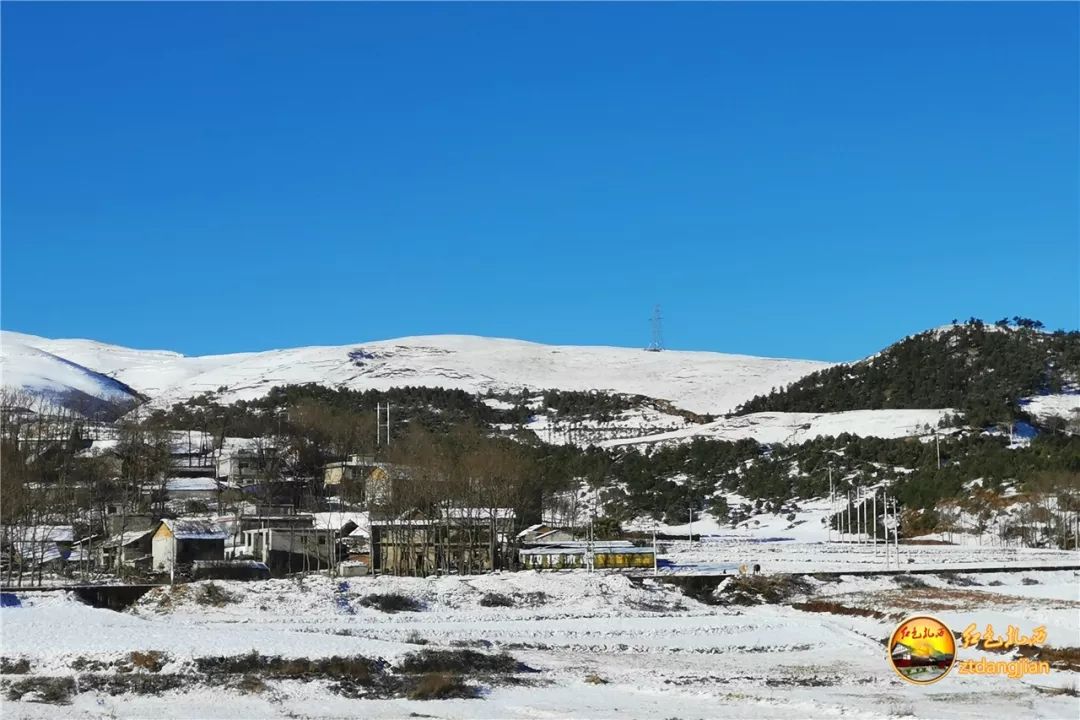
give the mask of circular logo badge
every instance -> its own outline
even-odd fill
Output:
[[[906,681],[920,685],[931,684],[943,678],[951,669],[955,661],[955,641],[952,633],[947,626],[938,619],[928,616],[913,616],[903,621],[892,633],[888,645],[890,663],[899,676]]]

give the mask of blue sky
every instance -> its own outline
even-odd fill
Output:
[[[353,342],[415,334],[468,333],[563,343],[644,346],[653,304],[664,306],[666,343],[672,348],[839,360],[859,358],[906,334],[956,318],[1025,315],[1074,330],[1080,314],[1077,51],[1080,7],[1075,4],[692,4],[678,5],[92,4],[3,4],[2,325],[6,329],[200,353]]]

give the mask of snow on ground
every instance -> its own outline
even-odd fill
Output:
[[[836,436],[845,433],[866,437],[895,438],[918,436],[930,433],[944,417],[956,413],[951,409],[902,409],[898,410],[861,410],[827,413],[805,413],[763,412],[726,418],[711,423],[688,426],[678,430],[630,439],[615,439],[599,443],[602,447],[663,443],[677,443],[700,439],[735,441],[745,439],[752,439],[764,444],[798,444],[821,436]]]
[[[693,524],[667,524],[642,517],[625,525],[625,530],[646,533],[653,531],[669,539],[659,541],[660,557],[673,565],[662,572],[677,574],[700,574],[721,567],[759,564],[765,573],[871,571],[886,569],[883,529],[879,529],[879,544],[872,544],[869,532],[851,542],[830,531],[826,522],[831,512],[828,498],[796,501],[797,509],[790,513],[757,513],[734,525],[719,521],[707,512],[695,516]],[[997,534],[992,532],[964,539],[958,535],[947,535],[960,540],[954,544],[899,544],[901,570],[943,569],[948,570],[1010,566],[1020,568],[1080,564],[1080,554],[1073,550],[1027,548],[1006,545]],[[729,507],[735,508],[746,500],[731,493],[728,497]],[[939,542],[947,541],[936,534],[927,538]],[[895,554],[891,554],[892,568],[896,569]],[[692,543],[688,538],[692,532],[696,539]]]
[[[996,718],[1076,718],[1080,702],[1075,696],[1045,692],[1036,688],[1070,687],[1079,674],[1063,670],[1017,680],[952,674],[929,689],[901,682],[886,663],[884,642],[901,616],[931,610],[958,632],[971,623],[1017,624],[1025,634],[1044,623],[1051,646],[1080,647],[1078,573],[1019,571],[986,575],[922,576],[923,587],[905,587],[889,577],[842,577],[836,581],[810,580],[812,597],[886,614],[880,618],[795,610],[786,604],[742,607],[706,606],[657,581],[634,584],[625,576],[580,571],[506,573],[487,576],[430,578],[356,578],[342,586],[328,578],[217,583],[239,600],[216,609],[192,601],[202,583],[177,591],[158,590],[127,613],[91,609],[61,594],[35,599],[24,592],[28,607],[0,609],[4,655],[32,658],[35,672],[66,674],[76,656],[109,659],[134,649],[166,651],[173,660],[162,672],[183,671],[194,657],[248,652],[305,657],[360,653],[393,661],[414,650],[465,643],[508,652],[539,672],[514,685],[490,685],[482,699],[426,701],[400,699],[356,700],[337,695],[325,682],[270,681],[271,690],[253,694],[195,685],[156,697],[81,693],[69,707],[7,701],[3,708],[4,718],[99,717],[215,718],[313,717],[570,718],[850,717],[985,718],[991,701]],[[358,606],[357,598],[373,592],[400,592],[424,603],[422,611],[387,614]],[[492,591],[516,598],[515,608],[482,607],[478,601]],[[962,650],[959,657],[975,659],[980,653]]]
[[[1068,420],[1080,421],[1080,389],[1072,392],[1059,394],[1052,394],[1032,397],[1022,400],[1021,404],[1027,412],[1041,421],[1051,417],[1059,417]]]
[[[883,544],[812,543],[792,541],[769,541],[746,535],[733,535],[726,537],[705,538],[699,541],[670,541],[661,545],[661,557],[670,560],[679,571],[693,572],[696,565],[709,566],[720,564],[760,564],[763,572],[798,573],[863,571],[879,571],[887,568]],[[988,546],[914,545],[899,544],[900,570],[964,570],[1002,567],[1029,568],[1080,565],[1080,556],[1076,551]],[[896,570],[895,555],[891,554],[892,569]]]
[[[708,352],[668,351],[656,353],[637,349],[593,346],[551,346],[516,340],[450,335],[413,337],[335,347],[310,347],[190,358],[173,352],[135,350],[87,340],[54,340],[16,333],[3,332],[3,353],[9,343],[38,348],[122,381],[154,399],[155,404],[168,404],[226,386],[222,400],[251,399],[264,395],[274,385],[311,382],[360,389],[384,389],[409,385],[461,389],[472,392],[530,389],[596,390],[642,395],[669,400],[677,406],[695,412],[717,414],[730,411],[753,396],[790,383],[811,372],[831,365],[823,362],[765,358]]]

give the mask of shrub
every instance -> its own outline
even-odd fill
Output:
[[[0,673],[5,674],[25,674],[29,672],[31,668],[30,660],[24,658],[20,658],[16,660],[4,657],[0,659]]]
[[[505,652],[497,655],[482,653],[467,649],[457,650],[425,650],[409,654],[402,660],[397,669],[401,672],[407,674],[440,673],[477,674],[507,674],[532,670]]]
[[[464,683],[460,677],[449,673],[431,672],[420,677],[409,693],[409,698],[415,700],[426,700],[456,698],[474,698],[479,696],[479,689]]]
[[[595,673],[591,673],[585,677],[584,682],[591,684],[608,684],[608,681]]]
[[[104,692],[114,696],[127,694],[146,695],[158,695],[167,691],[187,686],[191,680],[188,676],[177,674],[156,674],[86,674],[79,677],[79,688],[81,692],[91,691]]]
[[[361,606],[377,609],[386,613],[407,612],[416,612],[422,609],[420,603],[411,597],[397,593],[387,593],[383,594],[370,594],[359,600]]]
[[[7,688],[7,698],[14,701],[21,700],[26,696],[30,696],[29,700],[49,704],[69,704],[71,697],[75,691],[75,680],[70,677],[37,677],[30,677],[13,682]]]
[[[201,605],[208,606],[221,607],[228,604],[237,602],[239,598],[234,594],[217,585],[216,583],[210,582],[202,587],[195,596],[195,602]]]
[[[923,588],[927,587],[927,584],[921,579],[912,575],[895,575],[892,579],[899,586],[906,589]]]
[[[484,607],[514,607],[514,601],[509,597],[503,594],[495,593],[487,593],[480,599],[479,604]]]
[[[1039,580],[1029,577],[1024,577],[1021,581],[1022,585],[1028,586],[1041,584]]]

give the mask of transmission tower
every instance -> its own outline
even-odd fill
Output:
[[[662,319],[660,305],[655,305],[650,321],[652,340],[646,350],[656,352],[663,350]]]

